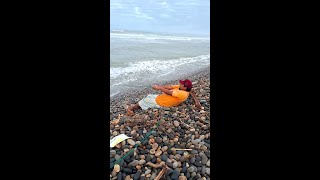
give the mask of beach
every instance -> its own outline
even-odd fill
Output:
[[[209,67],[204,67],[190,74],[177,76],[174,80],[167,81],[165,80],[156,82],[160,85],[173,84],[179,84],[179,80],[190,79],[193,83],[193,91],[203,107],[197,109],[191,96],[183,103],[176,107],[144,110],[140,109],[135,111],[135,116],[126,116],[126,105],[135,104],[149,94],[160,94],[161,92],[153,89],[149,86],[136,89],[119,93],[111,97],[110,102],[110,139],[120,134],[124,134],[132,138],[126,140],[119,143],[116,147],[110,148],[110,165],[118,160],[132,149],[134,145],[140,144],[135,151],[118,163],[120,167],[111,168],[110,179],[135,179],[154,179],[158,176],[167,179],[210,179],[210,71]],[[146,142],[142,142],[143,138],[154,128]]]

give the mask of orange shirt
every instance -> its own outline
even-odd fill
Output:
[[[180,104],[185,101],[188,97],[189,96],[189,92],[183,90],[179,90],[180,85],[173,85],[171,90],[173,91],[172,95],[168,95],[164,93],[160,95],[158,95],[156,99],[156,103],[160,106],[165,107],[171,107],[176,106]]]

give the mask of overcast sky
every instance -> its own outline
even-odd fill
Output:
[[[204,35],[210,35],[210,0],[111,0],[110,5],[110,24],[111,30],[117,29],[134,30],[138,30],[155,32],[184,33]]]

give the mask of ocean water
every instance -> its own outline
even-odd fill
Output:
[[[115,30],[110,32],[110,96],[112,97],[120,92],[129,91],[137,88],[150,86],[155,83],[160,83],[164,81],[169,81],[181,76],[190,74],[197,71],[202,68],[210,66],[210,37],[204,37],[181,35],[160,34],[143,32],[136,32],[119,30]]]

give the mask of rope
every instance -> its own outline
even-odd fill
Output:
[[[121,161],[137,148],[140,144],[135,144],[135,146],[126,154],[120,158],[114,163],[112,163],[114,164],[110,163],[110,169],[111,169],[117,164]],[[142,144],[147,140],[154,130],[155,129],[160,125],[161,120],[159,118],[159,120],[155,128],[154,128],[149,132],[148,132],[144,138],[141,143]]]

